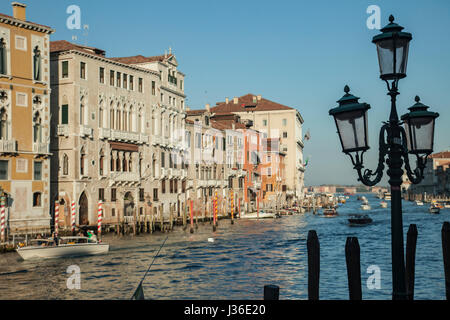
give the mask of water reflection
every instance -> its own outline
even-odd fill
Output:
[[[221,220],[217,231],[213,234],[211,224],[200,225],[193,235],[179,228],[172,232],[154,264],[144,283],[144,292],[148,299],[261,299],[264,285],[273,284],[280,286],[280,299],[307,299],[307,259],[306,240],[309,229],[317,230],[321,249],[320,299],[348,299],[345,257],[345,241],[348,236],[357,236],[361,247],[361,265],[364,299],[391,299],[390,212],[378,206],[379,200],[371,195],[367,195],[373,209],[369,214],[374,221],[372,225],[361,227],[349,227],[346,222],[346,215],[360,211],[356,196],[338,210],[340,215],[335,218],[325,218],[309,214],[285,217],[275,220],[249,221],[238,221],[232,226],[229,221]],[[0,299],[129,299],[167,235],[163,233],[120,238],[110,235],[104,238],[111,244],[110,254],[103,256],[37,261],[23,261],[15,254],[0,255]],[[440,233],[443,221],[449,220],[450,210],[444,209],[440,215],[430,215],[425,207],[419,207],[404,201],[404,228],[405,236],[410,223],[417,224],[419,232],[416,261],[416,299],[445,299],[445,290]],[[69,290],[66,286],[67,277],[66,268],[74,264],[81,268],[81,290]],[[368,290],[365,284],[369,275],[365,272],[370,265],[378,265],[381,269],[381,290]],[[215,242],[207,242],[212,237]]]

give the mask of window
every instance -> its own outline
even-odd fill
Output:
[[[113,208],[112,207],[111,212],[112,217],[115,217],[115,208]]]
[[[99,82],[103,84],[105,81],[105,69],[102,67],[100,67],[99,70]]]
[[[263,120],[263,126],[267,126],[267,120]]]
[[[38,111],[35,115],[33,118],[33,142],[38,143],[42,142],[42,133],[41,118]]]
[[[173,182],[174,182],[171,178],[169,181],[169,187],[170,193],[174,193]]]
[[[99,173],[102,177],[104,174],[104,157],[103,153],[100,153],[99,164]]]
[[[243,188],[243,183],[244,185],[243,181],[244,183],[244,178],[239,178],[239,188]]]
[[[41,52],[38,46],[36,46],[33,51],[33,79],[37,81],[41,81],[42,77],[41,62],[42,58],[41,57]]]
[[[128,76],[127,74],[123,74],[123,88],[126,89],[128,88]]]
[[[114,81],[115,77],[114,76],[114,72],[112,69],[110,72],[110,86],[114,86]]]
[[[287,138],[288,135],[287,132],[283,132],[283,138]]]
[[[86,63],[82,62],[80,62],[80,78],[82,79],[86,79]]]
[[[143,80],[144,79],[140,78],[138,80],[138,90],[141,94],[143,91]]]
[[[37,192],[33,193],[33,207],[41,207],[41,194],[40,192]]]
[[[161,168],[165,168],[165,153],[163,152],[161,152]]]
[[[209,126],[209,117],[207,116],[205,116],[205,125],[208,126]]]
[[[19,106],[27,107],[28,105],[28,95],[25,93],[20,92],[16,92],[16,105]]]
[[[118,72],[116,74],[116,86],[119,87],[121,86],[121,74],[122,73]]]
[[[273,187],[272,184],[266,184],[266,191],[269,192],[273,191]]]
[[[156,95],[156,85],[155,81],[152,81],[152,95]]]
[[[272,175],[272,171],[270,167],[268,167],[267,170],[267,174],[270,178]]]
[[[25,37],[20,36],[16,36],[15,39],[15,45],[16,49],[22,50],[26,51],[27,49],[27,42]]]
[[[3,139],[7,140],[8,139],[9,129],[8,120],[8,116],[7,112],[5,108],[1,108],[3,109],[0,109],[0,139]]]
[[[67,61],[63,61],[62,64],[62,78],[68,78],[69,76],[69,67],[68,69],[69,62]]]
[[[8,180],[8,164],[9,164],[8,160],[0,160],[0,180]]]
[[[67,155],[65,153],[63,156],[63,175],[68,175],[69,160]]]
[[[145,200],[144,193],[144,189],[142,188],[140,189],[139,190],[139,201],[144,202]]]
[[[233,179],[234,178],[230,177],[228,179],[228,188],[233,188]]]
[[[34,162],[34,179],[35,181],[39,181],[42,180],[42,162]]]
[[[111,201],[114,202],[117,200],[116,193],[116,188],[112,188],[111,191]]]
[[[165,179],[161,181],[161,189],[163,195],[165,192],[165,181],[166,183]]]
[[[183,90],[183,80],[180,80],[180,89]]]
[[[158,201],[158,190],[159,189],[155,188],[153,190],[153,201]]]
[[[287,119],[283,119],[282,122],[283,126],[287,126]]]
[[[129,89],[133,91],[134,89],[134,78],[131,74],[129,77]]]
[[[86,156],[84,152],[84,150],[82,150],[80,156],[80,173],[82,176],[85,175],[85,164]]]
[[[98,191],[98,200],[101,201],[105,201],[104,193],[104,189],[103,188],[99,188]]]
[[[61,124],[68,124],[68,105],[62,105],[61,108]]]
[[[0,40],[0,74],[2,74],[6,75],[7,73],[7,54],[6,43],[4,39],[2,37]]]

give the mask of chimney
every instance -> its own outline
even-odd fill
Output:
[[[26,19],[26,5],[18,2],[14,2],[12,3],[13,11],[13,17],[17,19],[25,21]]]
[[[238,104],[238,99],[239,98],[235,97],[234,96],[233,101],[234,104]]]
[[[190,107],[186,106],[185,109],[185,111],[190,111]]]
[[[235,130],[235,123],[233,121],[232,126],[232,130]]]
[[[206,104],[205,108],[207,112],[210,112],[210,104]]]
[[[225,103],[228,104],[229,103],[229,99],[227,96],[225,99]]]
[[[259,96],[258,94],[257,99],[259,102],[262,98],[262,96],[260,95]]]
[[[253,96],[253,103],[256,103],[257,101],[257,97],[255,96]]]

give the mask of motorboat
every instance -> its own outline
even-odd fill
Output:
[[[359,207],[363,210],[371,210],[371,206],[368,204],[363,204]]]
[[[16,250],[23,260],[26,260],[38,258],[43,259],[54,258],[58,258],[78,256],[104,254],[109,251],[109,244],[100,242],[86,237],[76,236],[78,237],[64,237],[58,238],[58,243],[56,243],[54,239],[34,239],[30,241],[31,245],[17,248]]]
[[[444,204],[444,208],[450,208],[450,203],[448,202]]]
[[[274,212],[260,211],[259,214],[256,212],[249,213],[245,214],[241,214],[240,218],[243,219],[274,219],[279,217],[279,214],[278,214]]]
[[[383,208],[387,208],[388,207],[388,203],[384,201],[382,201],[381,203],[380,201],[380,206]]]
[[[440,208],[432,204],[429,209],[429,212],[432,214],[439,214],[440,212]]]
[[[348,219],[350,225],[364,225],[372,223],[373,220],[367,215],[365,214],[352,214]]]
[[[385,192],[384,195],[384,200],[389,201],[391,200],[391,193],[387,192]]]
[[[425,205],[424,204],[422,201],[418,200],[415,201],[416,205],[421,206]]]
[[[337,210],[334,208],[327,208],[323,210],[323,215],[326,217],[334,217],[338,215]]]

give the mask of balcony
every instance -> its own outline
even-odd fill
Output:
[[[200,187],[206,187],[206,181],[204,180],[197,180],[197,186]]]
[[[102,139],[109,139],[111,136],[111,129],[107,128],[99,128],[99,138]]]
[[[111,130],[111,140],[115,140],[125,142],[132,142],[139,143],[140,139],[140,135],[136,133],[126,132],[128,131]]]
[[[253,183],[255,188],[259,190],[261,189],[261,182],[255,182]]]
[[[9,140],[1,139],[0,142],[0,152],[3,153],[16,153],[17,151],[17,144],[16,140],[13,139]]]
[[[58,125],[57,128],[57,135],[59,136],[63,136],[68,137],[69,135],[69,126],[67,125]]]
[[[235,168],[231,168],[233,169],[229,169],[228,174],[230,176],[236,176],[238,174],[238,170]]]
[[[80,130],[79,132],[80,136],[85,137],[92,137],[93,128],[92,130],[92,128],[88,126],[80,125]]]
[[[139,134],[139,139],[140,143],[147,144],[149,144],[149,136],[144,134]]]
[[[161,173],[160,178],[164,178],[168,176],[168,169],[165,168],[161,168]]]
[[[138,184],[140,180],[140,178],[139,173],[135,172],[113,172],[109,174],[111,179],[112,184],[116,186],[121,185],[131,185]]]
[[[193,180],[188,180],[187,183],[187,189],[192,189],[193,187]]]
[[[155,145],[161,145],[162,141],[161,136],[155,135],[153,135],[152,138],[152,144]]]
[[[33,145],[33,152],[37,154],[49,154],[49,145],[48,143],[34,142]]]
[[[170,168],[168,169],[167,170],[169,179],[170,179],[174,177],[174,169]]]
[[[238,171],[238,176],[241,177],[245,177],[247,175],[247,171],[240,169]]]
[[[207,182],[207,186],[210,187],[215,187],[216,183],[216,181],[214,180],[208,180]]]

